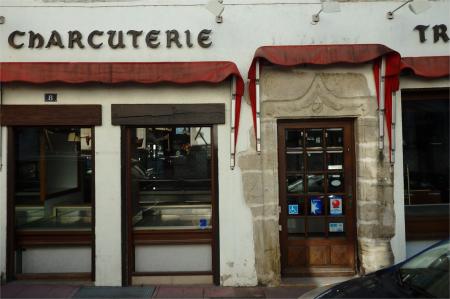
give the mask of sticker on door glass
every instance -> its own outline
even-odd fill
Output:
[[[291,215],[299,215],[299,205],[297,204],[289,204],[288,207],[288,214]]]
[[[321,199],[319,198],[311,198],[310,201],[310,205],[311,209],[310,211],[311,215],[322,215],[323,213],[323,203]]]
[[[330,215],[342,215],[342,204],[343,200],[342,196],[332,195],[330,195],[329,198]]]
[[[344,224],[341,222],[334,223],[336,222],[334,222],[330,222],[329,225],[329,232],[344,232]]]

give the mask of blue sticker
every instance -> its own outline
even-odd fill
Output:
[[[199,220],[199,226],[201,229],[205,229],[207,227],[208,223],[207,224],[207,219],[203,219],[203,218]]]
[[[288,207],[288,214],[291,215],[299,215],[299,205],[297,204],[289,204]]]
[[[321,199],[319,198],[311,198],[310,201],[310,205],[311,211],[310,209],[311,215],[322,215],[323,213],[323,203]]]

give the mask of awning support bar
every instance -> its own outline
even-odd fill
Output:
[[[380,81],[379,91],[379,109],[378,113],[379,135],[379,150],[383,150],[384,146],[384,124],[385,102],[385,85],[386,65],[386,61],[384,56],[382,57],[380,74],[379,83]]]
[[[235,152],[236,148],[235,139],[235,125],[236,117],[235,113],[236,103],[236,77],[232,76],[231,97],[231,104],[230,111],[231,109],[230,134],[230,166],[231,170],[233,170],[235,166]]]
[[[256,86],[256,149],[258,154],[262,153],[261,152],[261,128],[260,107],[260,67],[259,60],[256,60],[256,76],[255,80]]]

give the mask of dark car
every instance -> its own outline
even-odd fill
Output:
[[[406,298],[449,298],[450,239],[438,243],[399,264],[371,273],[367,275],[346,281],[328,288],[322,288],[305,294],[300,298]]]

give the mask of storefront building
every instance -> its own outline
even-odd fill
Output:
[[[340,11],[317,14],[321,8],[320,2],[256,1],[225,3],[220,22],[199,2],[144,0],[134,1],[24,1],[4,1],[0,7],[1,86],[0,259],[2,279],[67,279],[93,281],[97,285],[213,283],[228,286],[265,284],[278,285],[287,276],[349,276],[370,272],[399,261],[449,234],[449,72],[448,1],[433,1],[427,11],[415,15],[406,7],[394,12],[393,18],[385,16],[403,3],[394,1],[340,2]]]

